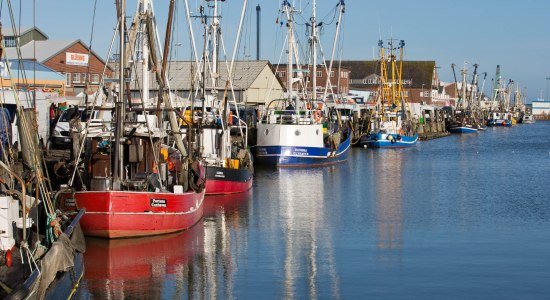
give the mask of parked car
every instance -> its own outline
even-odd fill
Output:
[[[82,123],[83,127],[89,118],[89,112],[82,108],[71,107],[62,112],[55,126],[51,137],[52,147],[56,149],[68,149],[72,146],[72,142],[70,132],[70,121],[77,115]],[[111,114],[110,113],[104,113],[101,119],[97,119],[99,112],[95,111],[90,125],[92,128],[96,128],[105,126],[110,129]]]

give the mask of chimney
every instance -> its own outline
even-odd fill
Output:
[[[257,29],[256,35],[257,43],[256,47],[257,49],[257,53],[256,60],[260,60],[260,41],[261,33],[260,35],[261,19],[261,8],[259,4],[256,6],[257,18],[257,26],[256,31]]]

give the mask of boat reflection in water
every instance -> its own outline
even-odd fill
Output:
[[[238,268],[238,257],[245,256],[248,246],[247,235],[248,206],[252,195],[251,190],[241,194],[209,196],[205,198],[204,225],[204,247],[201,260],[191,266],[195,280],[199,279],[194,282],[194,290],[189,294],[190,298],[200,297],[225,299],[234,297],[234,275]]]
[[[233,230],[246,225],[246,205],[251,193],[246,193],[239,195],[205,197],[204,210],[205,216],[203,220],[188,230],[180,233],[141,238],[111,240],[94,238],[87,238],[87,250],[85,254],[85,275],[77,298],[117,299],[130,298],[146,299],[201,298],[227,298],[232,296],[233,274],[236,270],[236,255],[240,254],[239,248],[246,247],[246,230]],[[241,236],[235,232],[242,232]]]
[[[373,178],[375,188],[376,202],[376,210],[377,248],[379,252],[379,260],[391,263],[400,263],[401,253],[403,245],[403,238],[402,234],[403,228],[403,190],[402,167],[405,162],[403,158],[404,153],[400,150],[393,150],[391,151],[376,151],[373,155],[373,168],[375,171]]]
[[[339,278],[337,274],[332,233],[331,212],[327,207],[333,199],[331,195],[327,195],[325,189],[330,189],[332,180],[336,180],[330,171],[341,166],[310,169],[279,169],[277,192],[281,193],[279,197],[279,212],[283,223],[282,228],[284,236],[284,298],[302,298],[305,294],[309,298],[317,298],[321,296],[328,296],[332,298],[341,298],[339,287]]]

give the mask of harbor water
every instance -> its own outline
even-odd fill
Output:
[[[549,299],[550,290],[550,121],[529,125],[518,125],[511,128],[490,128],[485,132],[467,135],[457,135],[421,143],[409,149],[374,150],[357,148],[352,150],[347,162],[331,167],[308,169],[256,169],[253,189],[244,195],[206,198],[204,219],[190,230],[179,234],[139,239],[105,240],[88,238],[85,259],[86,272],[77,295],[79,299],[159,298],[163,299],[210,298],[231,299],[331,298],[454,299]]]

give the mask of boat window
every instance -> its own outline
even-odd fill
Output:
[[[296,130],[295,133],[296,136],[299,136],[300,135],[300,131],[298,130]]]
[[[265,129],[264,134],[267,136],[269,132],[269,130],[267,129]]]

